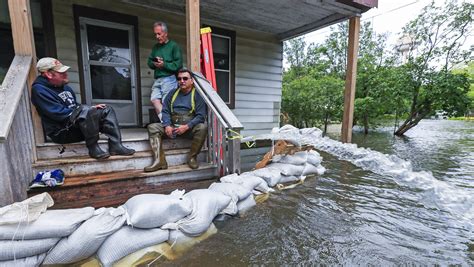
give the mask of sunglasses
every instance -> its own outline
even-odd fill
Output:
[[[179,81],[181,80],[186,81],[190,79],[187,77],[177,77],[178,82]]]

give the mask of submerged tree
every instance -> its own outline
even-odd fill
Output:
[[[466,75],[460,74],[451,74],[450,69],[457,64],[468,61],[472,56],[472,47],[468,50],[463,50],[462,47],[472,31],[474,4],[452,0],[442,8],[436,6],[433,2],[424,8],[419,16],[404,27],[403,34],[408,41],[405,48],[407,62],[404,64],[406,84],[400,88],[411,97],[409,114],[403,123],[394,133],[400,136],[418,124],[421,119],[438,109],[442,109],[450,115],[455,115],[465,111],[469,102],[467,95],[469,87]]]

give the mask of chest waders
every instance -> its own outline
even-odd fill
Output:
[[[149,124],[148,129],[150,144],[152,148],[154,160],[151,166],[145,168],[145,172],[150,172],[168,168],[162,144],[162,138],[165,133],[163,125],[159,123]],[[192,169],[198,168],[197,155],[199,154],[207,136],[207,127],[205,123],[199,123],[182,135],[192,137],[192,142],[190,151],[188,155],[188,166]],[[172,96],[170,109],[171,115],[171,122],[173,127],[177,127],[188,123],[196,116],[195,107],[195,89],[193,88],[191,92],[191,110],[187,112],[177,112],[173,110],[173,105],[180,91],[178,89]]]
[[[151,165],[144,168],[144,172],[152,172],[167,169],[168,167],[163,147],[163,135],[165,135],[165,131],[163,125],[160,123],[155,123],[148,125],[147,130],[148,130],[150,145],[152,149],[153,161]],[[174,93],[172,97],[170,110],[171,112],[171,122],[173,127],[178,127],[189,122],[194,117],[195,111],[194,89],[193,87],[191,98],[191,104],[192,108],[190,112],[182,113],[174,112],[173,105],[180,91],[179,89]]]
[[[175,112],[173,108],[173,105],[176,99],[179,94],[180,90],[176,90],[172,97],[170,106],[171,118],[171,122],[175,128],[188,123],[195,117],[195,89],[193,88],[191,92],[191,110],[188,112]]]
[[[97,159],[103,159],[107,158],[111,155],[131,155],[135,153],[135,150],[123,146],[121,136],[119,125],[113,108],[109,106],[100,109],[88,106],[79,106],[70,117],[70,124],[74,129],[78,129],[83,134],[90,157]],[[61,143],[66,143],[69,134],[70,127],[68,127],[63,131],[58,132],[55,136],[51,137],[53,141]],[[107,135],[109,151],[107,152],[103,151],[98,144],[99,136],[99,132]]]

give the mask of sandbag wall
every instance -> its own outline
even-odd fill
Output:
[[[191,240],[215,229],[213,222],[216,216],[223,215],[237,216],[246,210],[256,205],[254,195],[271,193],[274,187],[283,183],[300,182],[308,175],[324,173],[325,169],[321,164],[322,158],[315,150],[297,152],[293,155],[275,155],[268,166],[254,171],[221,177],[219,182],[211,184],[208,189],[198,189],[187,192],[176,190],[169,195],[157,194],[143,194],[132,197],[123,205],[116,208],[106,208],[96,209],[89,207],[79,209],[47,210],[33,220],[17,221],[13,220],[9,223],[1,223],[2,210],[9,207],[0,208],[0,266],[34,266],[54,264],[69,264],[96,256],[102,266],[111,266],[128,255],[143,249],[165,243],[171,247]]]

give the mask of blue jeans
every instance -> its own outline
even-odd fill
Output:
[[[172,90],[178,87],[178,84],[175,75],[170,75],[170,76],[158,78],[154,83],[152,87],[151,94],[151,100],[159,99],[163,101],[167,94]]]

